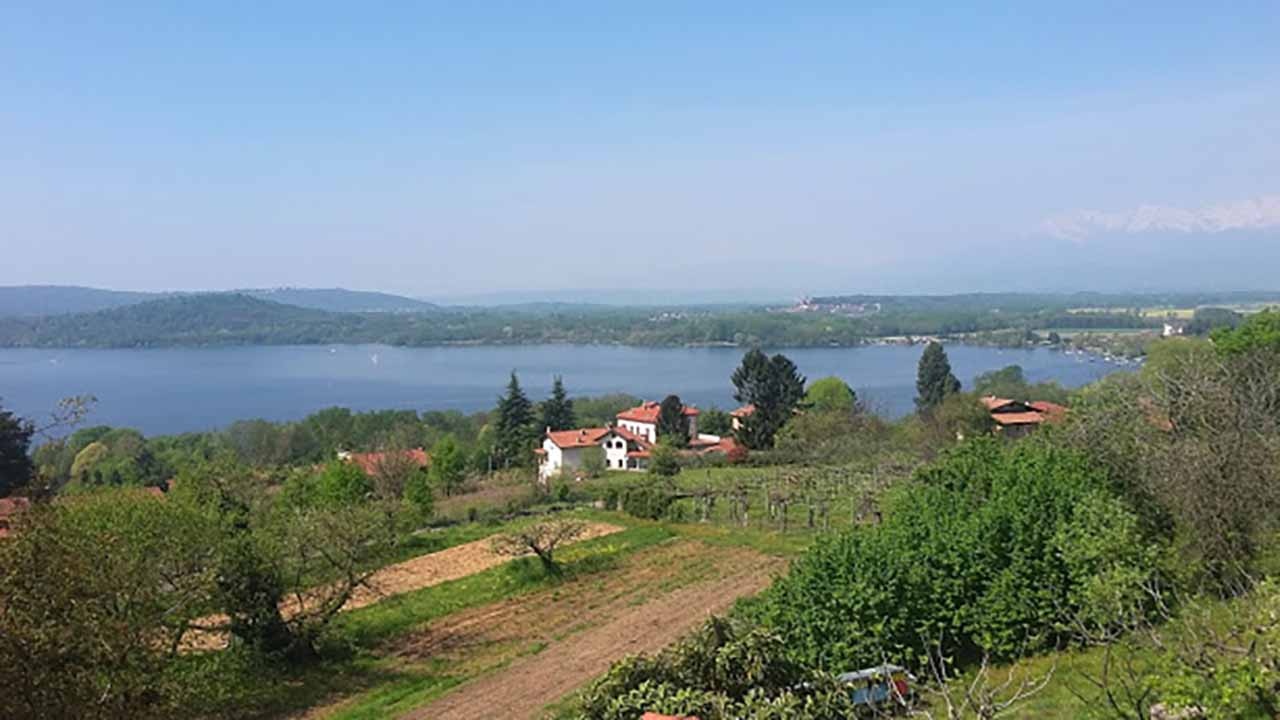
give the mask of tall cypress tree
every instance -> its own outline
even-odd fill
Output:
[[[684,412],[684,405],[680,398],[674,394],[668,396],[661,402],[657,422],[657,437],[677,447],[684,447],[688,445],[689,425],[688,419]]]
[[[961,388],[960,381],[954,376],[947,356],[941,344],[931,341],[925,348],[918,365],[916,406],[921,413],[928,413],[941,404],[947,396],[959,392]]]
[[[553,430],[566,430],[576,427],[576,419],[572,400],[568,396],[561,377],[557,375],[554,378],[551,396],[541,404],[541,429],[549,428]]]
[[[498,462],[505,467],[523,465],[530,457],[537,434],[533,424],[533,406],[521,388],[516,373],[512,371],[505,395],[499,399],[497,411],[498,416],[496,426],[495,449]]]
[[[805,380],[793,362],[783,354],[777,354],[770,358],[758,349],[753,349],[744,356],[742,363],[734,372],[731,379],[736,388],[735,397],[738,401],[754,406],[754,413],[742,419],[742,426],[737,435],[738,440],[751,449],[766,449],[772,447],[777,433],[789,419],[803,398]]]

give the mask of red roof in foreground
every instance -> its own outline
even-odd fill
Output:
[[[387,458],[390,453],[380,452],[372,453],[351,453],[347,460],[357,465],[367,474],[371,475],[376,473],[382,461]],[[419,467],[427,467],[430,463],[430,455],[420,447],[415,449],[400,451],[401,455],[412,461]]]
[[[558,447],[566,449],[586,447],[598,445],[603,438],[612,430],[606,426],[601,428],[587,428],[548,432],[546,436]]]
[[[656,424],[660,413],[660,403],[647,401],[637,407],[625,410],[617,414],[617,419],[645,423]],[[694,407],[685,405],[683,409],[684,416],[695,416],[699,414],[699,410]]]

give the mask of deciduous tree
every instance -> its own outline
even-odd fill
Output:
[[[579,521],[568,519],[557,519],[537,523],[520,530],[498,536],[492,541],[491,548],[498,554],[516,557],[531,553],[536,555],[543,567],[548,573],[559,574],[560,570],[555,561],[554,554],[557,548],[581,536],[586,530],[586,524]]]
[[[751,449],[772,448],[776,434],[790,418],[804,396],[804,378],[790,359],[780,353],[769,358],[761,350],[753,349],[747,353],[731,377],[735,390],[735,400],[754,406],[754,412],[742,419],[742,426],[737,434],[739,441]]]

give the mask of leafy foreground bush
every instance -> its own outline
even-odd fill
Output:
[[[1033,440],[1013,445],[987,439],[967,442],[918,474],[914,483],[888,498],[883,523],[819,541],[769,592],[756,611],[760,622],[785,638],[791,658],[805,666],[844,672],[889,660],[921,668],[924,656],[952,658],[961,663],[987,655],[1001,659],[1049,647],[1067,639],[1077,624],[1104,625],[1141,611],[1146,585],[1153,581],[1160,552],[1142,537],[1137,519],[1109,489],[1106,476],[1092,469],[1086,457]]]
[[[725,619],[713,618],[692,636],[656,656],[634,656],[616,664],[606,676],[592,684],[580,702],[578,716],[584,720],[634,720],[646,712],[696,716],[704,720],[751,719],[832,720],[854,716],[849,696],[829,675],[808,672],[788,658],[782,637],[763,628],[746,629]]]

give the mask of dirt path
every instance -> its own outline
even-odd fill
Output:
[[[421,556],[381,568],[368,579],[368,587],[358,588],[341,610],[346,612],[373,604],[390,596],[413,591],[472,575],[509,561],[511,557],[496,554],[491,550],[489,537]],[[225,647],[229,638],[225,632],[220,631],[192,632],[183,642],[184,650],[207,650]],[[622,531],[622,527],[605,523],[589,523],[574,543]],[[282,612],[290,617],[301,608],[297,599],[291,599],[282,604]],[[199,625],[214,626],[225,623],[225,617],[214,616],[200,619]]]
[[[466,656],[471,649],[511,646],[518,640],[545,642],[548,648],[535,654],[519,654],[503,669],[483,676],[402,717],[408,720],[465,720],[495,718],[526,720],[538,717],[542,709],[606,671],[613,662],[629,654],[658,651],[696,627],[710,614],[725,611],[736,599],[763,590],[784,562],[742,549],[709,548],[699,543],[686,542],[664,549],[643,565],[630,569],[611,584],[565,588],[556,596],[545,593],[456,614],[401,645],[396,652],[407,659],[445,655]],[[672,586],[672,577],[682,579]]]

